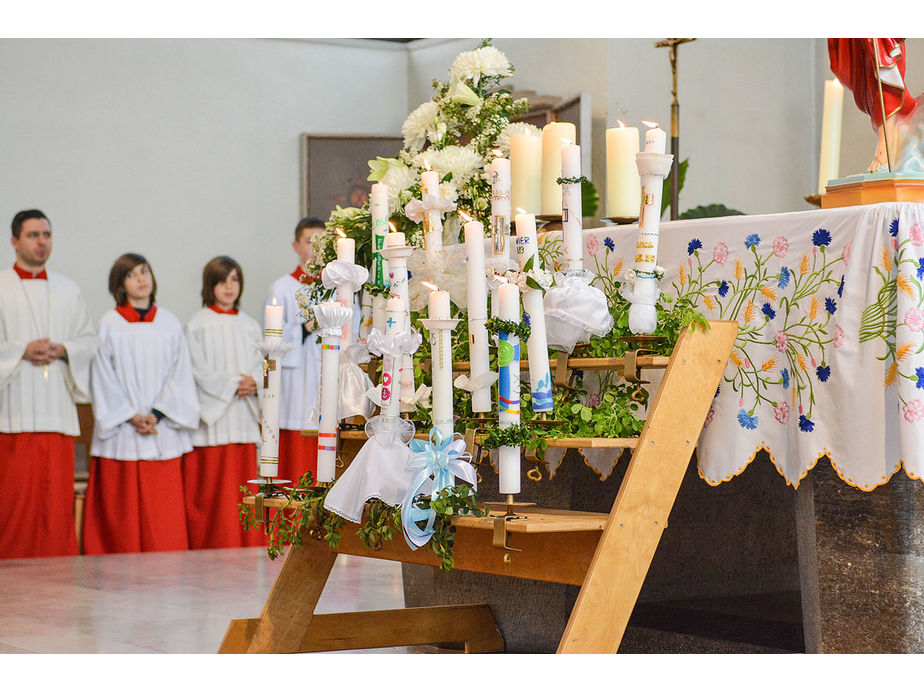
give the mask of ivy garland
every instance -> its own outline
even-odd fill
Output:
[[[561,185],[568,184],[581,184],[590,182],[586,177],[582,175],[583,176],[570,177],[568,178],[560,177],[556,179],[556,183]]]
[[[496,449],[502,447],[512,446],[529,447],[529,444],[536,434],[531,425],[525,421],[520,423],[506,428],[493,427],[489,429],[482,445],[483,449]]]
[[[493,333],[502,332],[508,334],[516,334],[522,342],[528,341],[531,331],[530,325],[525,321],[515,322],[494,317],[487,319],[485,324],[487,331]]]

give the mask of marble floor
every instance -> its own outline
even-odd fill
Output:
[[[269,560],[263,547],[238,549],[0,560],[0,654],[24,653],[73,654],[102,653],[117,654],[174,653],[210,654],[218,651],[230,619],[258,617],[283,559]],[[380,560],[340,555],[317,607],[318,613],[398,608],[404,607],[400,564]],[[392,648],[362,652],[422,652],[423,648]]]

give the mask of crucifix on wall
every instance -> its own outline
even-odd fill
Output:
[[[679,103],[677,93],[677,69],[678,45],[697,40],[693,38],[669,38],[654,44],[655,47],[669,47],[669,55],[672,77],[671,132],[671,151],[673,159],[670,175],[671,186],[670,217],[672,221],[679,218]]]

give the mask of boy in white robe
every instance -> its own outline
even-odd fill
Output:
[[[192,439],[194,449],[183,457],[182,467],[190,548],[226,548],[263,545],[263,535],[257,531],[245,531],[239,517],[240,487],[258,476],[257,445],[261,439],[259,424],[261,417],[259,398],[262,388],[262,356],[256,345],[262,340],[262,331],[255,320],[238,310],[243,288],[243,270],[231,257],[219,256],[208,262],[203,270],[202,307],[188,322],[186,332],[200,404],[200,424]]]
[[[173,314],[155,304],[156,282],[147,262],[141,255],[125,254],[116,261],[110,274],[109,288],[118,305],[102,317],[99,330],[100,346],[90,371],[95,421],[84,525],[84,553],[105,553],[187,549],[188,545],[180,457],[192,449],[191,434],[199,424],[199,407],[189,352],[181,323]]]
[[[89,401],[89,366],[98,342],[85,304],[77,285],[67,277],[44,270],[52,248],[52,234],[49,219],[39,210],[24,210],[13,217],[11,242],[17,255],[14,268],[0,271],[0,558],[69,555],[78,553],[74,516],[74,436],[80,434],[76,403]]]

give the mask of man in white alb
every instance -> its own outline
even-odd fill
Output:
[[[74,436],[80,434],[76,403],[89,401],[89,368],[97,348],[97,337],[79,289],[71,279],[44,269],[52,248],[52,233],[49,219],[39,210],[26,210],[16,214],[11,225],[16,261],[13,268],[0,271],[0,558],[77,554],[74,515]]]

